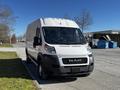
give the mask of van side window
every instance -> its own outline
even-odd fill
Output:
[[[39,37],[40,37],[40,28],[37,28],[36,31],[36,36]]]

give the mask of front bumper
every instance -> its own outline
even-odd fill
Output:
[[[76,67],[72,66],[67,67],[69,66],[66,67],[54,68],[53,73],[53,75],[58,76],[76,76],[85,74],[89,74],[93,71],[94,65],[88,65],[86,66],[78,66],[77,67],[75,66]]]
[[[43,59],[44,69],[45,67],[46,71],[50,72],[48,73],[51,74],[55,76],[76,76],[84,74],[89,74],[93,71],[94,67],[94,62],[90,62],[89,65],[84,65],[80,66],[82,65],[78,66],[60,66],[59,61],[57,56],[49,55],[44,55],[44,61]]]

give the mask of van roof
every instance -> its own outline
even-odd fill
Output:
[[[66,27],[79,28],[79,26],[72,20],[67,19],[55,18],[41,18],[40,20],[42,28],[43,27]]]

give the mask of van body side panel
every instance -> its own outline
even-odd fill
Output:
[[[40,24],[40,23],[39,19],[35,21],[28,26],[27,32],[26,36],[27,34],[26,39],[26,45],[28,50],[28,54],[30,54],[30,56],[31,56],[36,59],[37,59],[37,57],[39,52],[39,48],[40,46],[33,47],[35,46],[33,46],[34,38],[36,35],[36,29],[40,27],[41,27]]]

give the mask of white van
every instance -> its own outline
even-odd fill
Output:
[[[30,24],[28,26],[26,34],[26,48],[27,62],[33,62],[37,65],[38,69],[38,73],[41,78],[42,79],[46,79],[48,75],[63,76],[79,76],[83,74],[85,75],[89,75],[93,70],[94,66],[94,62],[93,55],[91,49],[88,45],[79,27],[74,21],[66,19],[54,18],[42,18],[36,20]]]

